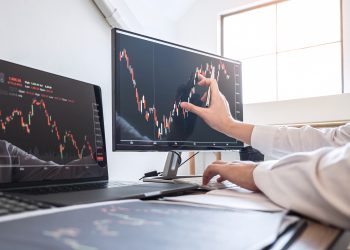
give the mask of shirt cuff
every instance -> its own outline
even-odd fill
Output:
[[[253,173],[253,178],[256,185],[263,193],[264,190],[268,190],[273,187],[270,186],[272,182],[271,181],[269,177],[270,172],[273,167],[273,165],[278,161],[274,160],[272,160],[268,161],[260,162],[254,170]]]
[[[277,204],[285,208],[289,208],[290,206],[287,199],[282,198],[277,196],[279,192],[276,192],[276,183],[274,183],[271,169],[272,170],[278,161],[276,160],[269,160],[271,161],[266,161],[259,163],[253,172],[253,177],[255,185],[259,188],[259,190],[263,193],[270,199]]]
[[[278,130],[278,127],[274,126],[260,125],[255,125],[251,136],[251,143],[252,147],[258,150],[264,154],[267,155],[271,155],[273,148],[274,137]]]

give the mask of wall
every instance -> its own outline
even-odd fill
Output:
[[[219,53],[218,48],[219,22],[218,22],[220,13],[224,13],[228,10],[255,3],[260,1],[258,0],[219,0],[215,1],[209,0],[202,0],[196,2],[194,6],[179,20],[176,27],[176,42],[184,45],[213,53]]]
[[[175,28],[177,25],[178,18],[185,14],[197,0],[178,0],[174,1],[154,0],[113,0],[109,0],[117,9],[119,14],[120,12],[121,20],[125,23],[121,25],[123,29],[127,29],[139,33],[164,40],[173,41],[175,38]]]
[[[109,170],[111,179],[135,180],[142,176],[144,172],[155,169],[162,170],[165,161],[166,153],[116,153],[111,151],[111,55],[110,28],[92,1],[84,0],[58,0],[54,1],[40,0],[0,0],[0,58],[6,60],[79,80],[97,84],[102,87],[103,101]]]
[[[344,83],[345,81],[344,92],[346,93],[350,93],[350,1],[346,0],[342,0],[343,16],[343,40],[344,38],[343,47],[343,59],[344,67],[343,65],[344,71]]]
[[[341,121],[350,120],[350,116],[349,109],[344,107],[350,107],[350,93],[345,93],[347,94],[326,96],[284,101],[279,101],[277,105],[276,102],[268,102],[261,104],[253,104],[245,105],[244,109],[245,115],[245,120],[254,124],[293,124],[313,122]]]
[[[350,120],[350,110],[345,108],[349,103],[349,95],[341,95],[336,96],[327,96],[320,98],[303,99],[268,103],[261,103],[244,105],[244,120],[248,122],[254,122],[271,124],[280,123],[290,123],[313,122],[339,120]],[[222,13],[227,13],[227,10],[236,10],[246,6],[268,1],[253,0],[243,1],[217,0],[219,1],[202,0],[197,2],[187,14],[183,16],[177,27],[177,33],[176,38],[179,43],[214,53],[219,53],[219,29],[218,16]],[[343,0],[343,49],[344,71],[344,85],[345,93],[350,93],[350,1]],[[288,111],[288,116],[285,116],[286,110]],[[307,108],[300,109],[302,106]]]

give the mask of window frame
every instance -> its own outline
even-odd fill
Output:
[[[245,5],[241,7],[230,10],[219,15],[218,26],[219,24],[219,32],[218,37],[219,41],[218,45],[219,45],[218,51],[219,51],[221,56],[225,55],[224,54],[224,18],[234,15],[268,6],[275,5],[277,8],[277,4],[288,1],[290,0],[264,0],[260,1],[257,1],[253,3]],[[345,93],[344,58],[344,41],[343,36],[344,36],[343,13],[343,0],[338,0],[340,3],[340,16],[339,14],[340,22],[340,51],[341,69],[340,67],[341,75],[340,77],[341,81],[341,94]],[[279,84],[276,78],[276,90]],[[278,67],[278,62],[276,60],[276,71]],[[283,101],[285,100],[274,100],[274,102]],[[277,46],[275,54],[277,57],[278,51],[277,53]],[[294,99],[300,99],[299,97]],[[277,22],[276,25],[277,28]]]

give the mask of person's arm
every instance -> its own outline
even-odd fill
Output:
[[[311,151],[321,147],[330,146],[340,146],[345,144],[350,141],[350,124],[345,125],[337,128],[321,129],[317,129],[307,126],[299,128],[272,126],[254,125],[237,121],[232,116],[227,101],[220,91],[217,82],[213,79],[209,79],[199,75],[200,79],[199,85],[204,86],[209,86],[211,91],[211,102],[209,108],[202,108],[186,102],[181,103],[181,107],[189,111],[194,113],[203,119],[209,126],[218,131],[252,146],[263,153],[277,158],[293,152]]]
[[[255,185],[273,201],[278,204],[289,209],[330,224],[345,228],[350,229],[350,142],[344,146],[335,148],[333,147],[326,147],[311,152],[297,153],[287,156],[277,161],[269,161],[261,163],[253,170],[253,178]]]
[[[259,163],[244,161],[227,162],[220,160],[218,160],[208,165],[203,174],[203,185],[207,185],[214,176],[218,176],[217,181],[220,182],[227,180],[231,182],[236,184],[241,187],[253,191],[260,191],[256,185],[253,178],[253,172],[258,164]]]
[[[218,131],[225,134],[230,137],[235,138],[248,144],[252,143],[251,142],[251,137],[254,125],[240,122],[233,118],[230,112],[229,106],[226,99],[222,94],[219,89],[216,80],[207,78],[201,75],[199,75],[200,80],[197,85],[204,86],[210,86],[211,95],[210,106],[206,108],[199,107],[187,102],[182,102],[181,107],[189,111],[194,113],[203,119],[209,126]]]
[[[322,147],[338,147],[344,145],[350,141],[350,123],[336,128],[319,129],[313,128],[309,126],[305,126],[301,128],[297,128],[282,126],[274,126],[256,125],[252,131],[251,140],[251,145],[263,153],[270,156],[277,158],[284,156],[290,153],[312,151]]]
[[[244,188],[254,191],[260,190],[268,197],[277,204],[286,208],[315,219],[343,228],[350,229],[350,142],[344,146],[335,148],[333,147],[326,147],[310,152],[297,153],[289,155],[279,160],[267,161],[259,163],[247,162],[229,162],[217,161],[209,165],[204,172],[203,177],[203,183],[207,184],[212,177],[219,175],[218,181],[228,180]]]

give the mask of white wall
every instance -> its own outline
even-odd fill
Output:
[[[350,93],[345,93],[347,94],[326,96],[284,101],[279,101],[276,105],[276,102],[269,102],[258,104],[250,104],[244,106],[244,120],[254,124],[295,124],[317,122],[346,121],[350,121],[350,113],[348,107],[350,107]]]
[[[40,0],[0,0],[0,58],[6,60],[79,80],[97,84],[102,87],[103,101],[109,170],[111,178],[116,179],[135,180],[142,176],[144,172],[155,169],[162,170],[166,155],[165,153],[116,153],[111,151],[112,136],[111,131],[111,48],[110,28],[92,1],[88,0],[58,0],[54,1]]]
[[[343,60],[344,66],[343,64],[344,72],[344,84],[345,82],[344,91],[346,93],[350,93],[350,1],[348,0],[342,0],[343,6],[342,5],[343,10],[343,40],[344,38],[343,47]]]
[[[244,120],[248,122],[268,124],[283,124],[309,122],[331,121],[342,120],[350,120],[350,110],[344,107],[349,107],[350,95],[339,95],[337,96],[327,96],[319,98],[304,99],[267,103],[250,104],[244,105]],[[179,43],[214,53],[219,53],[218,39],[219,31],[218,19],[219,15],[230,10],[235,10],[240,9],[246,6],[264,2],[261,0],[238,0],[234,1],[230,0],[219,0],[215,1],[207,0],[200,0],[181,19],[177,26],[177,33],[176,38]],[[343,0],[343,51],[345,92],[350,94],[350,1]]]
[[[195,4],[178,22],[176,28],[176,42],[187,46],[192,47],[212,53],[219,54],[218,47],[219,26],[218,21],[219,14],[238,7],[258,2],[260,0],[218,0],[214,1],[210,0],[198,0]]]
[[[122,28],[153,37],[164,40],[173,41],[175,40],[176,29],[178,18],[185,14],[197,0],[175,0],[177,1],[163,0],[108,0],[117,7],[118,13],[120,13],[121,19],[124,24]]]

